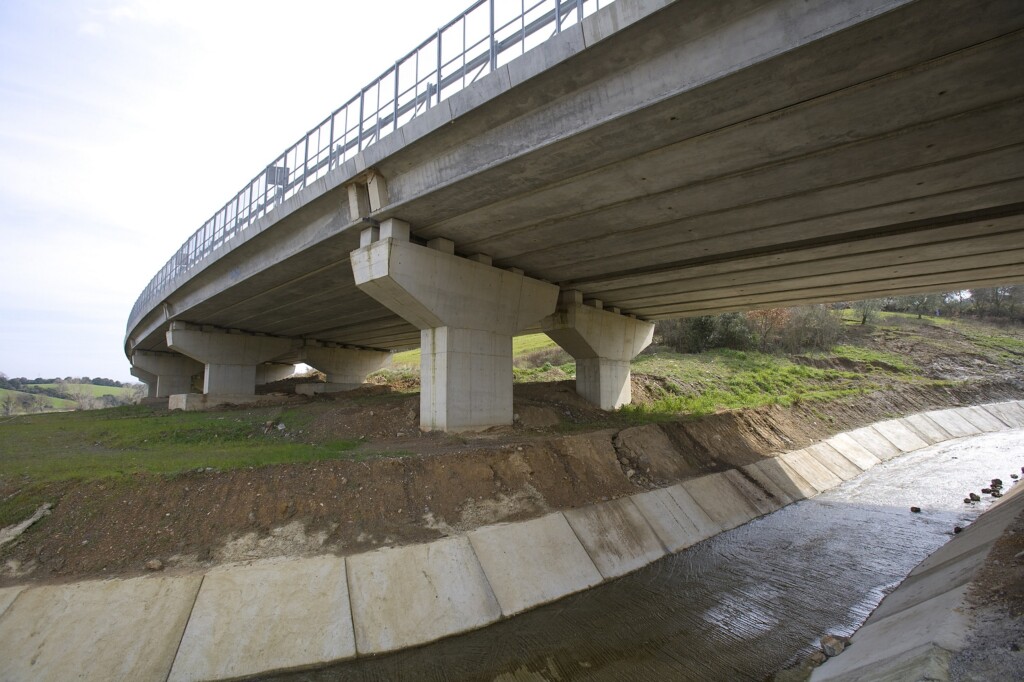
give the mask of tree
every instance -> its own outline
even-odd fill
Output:
[[[880,299],[865,299],[854,303],[853,308],[856,313],[861,317],[861,324],[864,325],[873,320],[881,309],[884,302]]]
[[[2,411],[5,417],[14,414],[17,404],[13,393],[6,393],[0,403],[0,411]]]
[[[763,353],[768,350],[769,343],[787,323],[791,315],[790,310],[783,308],[754,310],[746,313],[747,320],[758,342],[759,348]]]

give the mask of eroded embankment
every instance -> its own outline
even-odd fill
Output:
[[[487,524],[536,518],[555,510],[572,509],[670,484],[696,475],[749,465],[775,453],[796,450],[839,432],[889,417],[940,407],[1019,397],[1022,391],[1012,383],[983,383],[945,388],[931,386],[866,394],[854,401],[767,407],[643,425],[579,431],[598,413],[576,396],[569,382],[516,386],[516,411],[523,416],[518,426],[469,437],[413,436],[406,422],[417,398],[412,396],[376,405],[356,426],[361,433],[384,433],[371,444],[392,453],[359,461],[338,460],[221,472],[192,472],[173,477],[139,476],[125,480],[54,484],[49,490],[56,505],[51,515],[3,550],[2,585],[142,574],[147,561],[160,560],[169,572],[206,570],[220,563],[282,556],[347,555],[379,547],[422,542],[461,533]]]

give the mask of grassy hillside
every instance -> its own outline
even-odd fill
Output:
[[[66,383],[68,384],[32,384],[32,386],[37,386],[43,389],[52,389],[57,390],[63,388],[72,393],[81,393],[90,397],[98,397],[106,395],[110,395],[121,398],[131,395],[132,389],[125,387],[100,386],[91,384]]]
[[[519,357],[540,350],[557,347],[555,343],[542,333],[513,337],[513,357]],[[392,365],[397,369],[407,367],[419,369],[421,357],[420,348],[395,354]]]
[[[24,398],[35,399],[45,405],[46,409],[61,410],[75,409],[78,404],[71,400],[55,398],[46,395],[32,394],[0,388],[0,403],[9,395],[13,396],[16,401],[20,401]]]

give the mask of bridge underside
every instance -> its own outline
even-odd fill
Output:
[[[513,268],[646,320],[1024,281],[1024,14],[1015,0],[871,1],[819,3],[812,9],[800,2],[710,1],[672,3],[506,91],[499,73],[480,84],[482,104],[417,139],[373,161],[372,170],[387,181],[387,201],[367,216],[353,209],[342,181],[191,277],[129,333],[133,351],[167,351],[165,332],[172,320],[373,349],[398,349],[419,346],[422,330],[357,288],[350,259],[364,229],[392,217],[410,224],[412,243],[449,239],[458,255],[486,254],[499,268]]]

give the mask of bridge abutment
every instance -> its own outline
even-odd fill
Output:
[[[299,342],[293,339],[245,334],[220,330],[200,329],[181,322],[172,322],[166,335],[168,347],[205,365],[203,393],[208,396],[230,396],[234,398],[254,396],[259,366],[294,351]],[[267,369],[262,367],[262,379],[268,379]]]
[[[156,398],[157,379],[158,379],[156,375],[134,366],[130,369],[130,373],[146,385],[147,393],[146,398],[151,399]]]
[[[423,247],[409,242],[409,225],[392,219],[363,232],[362,247],[350,254],[357,287],[421,330],[421,429],[449,431],[481,430],[493,426],[513,423],[512,335],[552,313],[557,303],[557,286],[489,265],[487,257],[463,258],[455,255],[452,242],[440,238]]]
[[[368,375],[389,363],[391,354],[387,351],[308,345],[300,353],[301,361],[324,373],[326,377],[326,383],[309,383],[296,386],[296,393],[308,395],[352,390],[361,386]]]
[[[176,353],[169,353],[136,351],[131,357],[132,367],[155,377],[155,384],[149,384],[153,388],[150,397],[165,398],[175,394],[190,393],[192,384],[192,378],[203,371],[203,365],[190,357]]]
[[[543,331],[576,360],[576,391],[588,401],[606,410],[613,410],[631,402],[630,361],[652,342],[654,327],[652,323],[623,315],[616,310],[604,310],[600,301],[595,301],[590,305],[584,304],[581,292],[572,290],[562,292],[558,308],[554,314],[546,318],[542,324]]]

